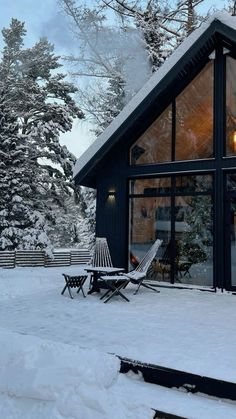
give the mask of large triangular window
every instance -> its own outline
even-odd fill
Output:
[[[130,156],[130,163],[135,165],[144,164],[153,164],[174,161],[204,159],[213,157],[213,64],[211,60],[202,70],[173,101],[131,147]]]
[[[231,156],[236,155],[236,61],[233,57],[228,56],[226,60],[226,155]]]

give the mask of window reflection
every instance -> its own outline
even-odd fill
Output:
[[[130,198],[130,229],[129,252],[130,269],[136,266],[151,246],[151,244],[158,238],[163,241],[161,247],[158,251],[157,259],[155,263],[165,255],[167,246],[170,242],[171,226],[170,198],[164,197],[146,198],[148,197]],[[170,278],[170,266],[166,266],[162,273],[162,277]]]
[[[130,181],[130,185],[129,190],[130,194],[135,195],[141,195],[150,196],[171,194],[171,177],[161,177],[159,178],[135,179]],[[175,192],[178,193],[206,192],[212,191],[212,176],[204,174],[198,175],[190,175],[176,176],[175,188]]]
[[[226,181],[227,179],[227,190],[230,191],[236,191],[236,174],[234,173],[229,173],[231,174],[227,174]]]
[[[175,160],[187,160],[207,158],[212,157],[213,153],[213,65],[210,61],[203,70],[198,75],[183,91],[176,99],[176,155]]]
[[[157,119],[132,146],[130,152],[130,162],[135,165],[142,164],[151,164],[171,161],[173,152],[175,155],[174,160],[188,160],[209,158],[213,157],[213,64],[211,60],[204,68],[184,90],[176,99],[176,119],[175,123],[176,131],[175,152],[172,148],[172,141],[174,118],[171,104],[166,109]],[[236,124],[229,134],[231,136],[235,128],[235,153],[236,151]],[[234,66],[231,65],[231,72],[235,78]],[[233,109],[233,118],[236,113]],[[231,85],[228,90],[230,91]]]
[[[212,175],[195,174],[197,175],[174,176],[175,189],[171,189],[171,177],[164,178],[140,179],[130,181],[130,224],[129,236],[130,268],[134,267],[144,255],[152,243],[159,237],[163,242],[149,275],[152,279],[170,282],[173,278],[176,283],[192,284],[207,286],[212,285],[213,271],[213,218],[211,193],[212,189]],[[146,194],[147,189],[151,191],[150,195]]]
[[[212,285],[213,267],[213,247],[212,224],[212,205],[210,196],[182,196],[176,197],[175,204],[175,241],[176,245],[175,268],[176,282],[198,285]]]
[[[227,156],[236,154],[236,81],[235,83],[236,77],[236,60],[228,56],[226,60],[226,154]]]
[[[176,179],[176,193],[185,193],[198,192],[202,192],[211,191],[212,189],[212,176],[210,175],[189,175],[187,176],[177,176]]]
[[[142,194],[151,196],[170,192],[171,184],[171,178],[169,177],[161,177],[159,178],[139,179],[131,180],[130,183],[130,194]]]
[[[131,164],[148,164],[164,162],[171,161],[171,153],[172,131],[172,106],[170,105],[144,133],[132,147],[130,159],[131,159]]]

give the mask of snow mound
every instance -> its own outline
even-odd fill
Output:
[[[79,419],[106,418],[116,417],[116,400],[110,398],[108,390],[117,380],[120,362],[115,356],[109,355],[94,350],[82,350],[76,346],[52,342],[34,337],[0,330],[0,343],[1,349],[0,368],[1,372],[0,379],[0,403],[5,414],[1,417],[32,418],[32,411],[34,419],[38,419],[43,417]],[[22,399],[24,403],[21,410]]]

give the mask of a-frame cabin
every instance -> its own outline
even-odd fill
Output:
[[[79,184],[97,189],[96,235],[107,237],[114,264],[127,267],[142,255],[156,238],[161,238],[163,242],[156,268],[155,279],[166,284],[189,284],[207,288],[218,287],[232,290],[236,289],[236,18],[220,12],[193,32],[166,61],[105,131],[76,163],[75,178]]]

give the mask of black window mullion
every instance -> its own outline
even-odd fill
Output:
[[[175,161],[175,153],[176,135],[176,100],[174,100],[172,104],[172,145],[171,160],[174,161]]]
[[[172,191],[171,196],[171,258],[170,263],[171,261],[171,267],[170,282],[173,284],[175,281],[175,252],[176,254],[175,245],[175,192],[176,178],[174,175],[171,180]]]
[[[224,263],[222,263],[224,252],[224,228],[221,227],[224,219],[224,203],[223,182],[222,159],[224,153],[225,133],[225,123],[224,119],[225,111],[225,57],[223,53],[223,47],[219,46],[216,50],[216,54],[214,70],[214,146],[215,156],[216,172],[214,190],[214,218],[215,234],[214,257],[214,272],[215,284],[219,287],[224,288]]]

